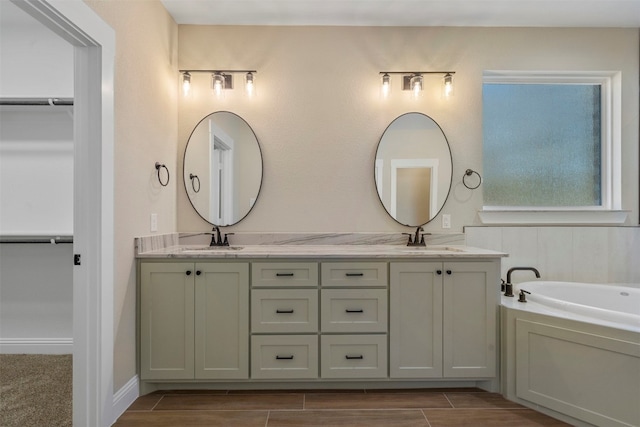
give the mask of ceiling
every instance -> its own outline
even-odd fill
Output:
[[[160,0],[178,24],[219,25],[327,25],[350,26],[524,26],[547,27],[629,27],[640,28],[640,0]]]

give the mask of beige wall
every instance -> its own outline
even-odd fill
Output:
[[[424,112],[439,123],[450,142],[454,161],[454,182],[451,195],[442,212],[452,214],[453,232],[475,221],[475,213],[482,205],[481,191],[472,192],[462,187],[461,176],[468,167],[481,171],[481,78],[483,69],[569,70],[622,70],[623,76],[623,207],[632,211],[630,223],[638,223],[638,29],[536,29],[309,27],[232,27],[177,26],[158,1],[131,2],[84,0],[116,31],[115,142],[115,325],[114,390],[118,390],[136,374],[134,237],[149,234],[149,214],[158,213],[159,233],[210,229],[195,213],[186,198],[182,176],[182,155],[191,130],[202,118],[213,111],[226,110],[239,114],[252,126],[260,142],[264,158],[264,178],[261,194],[252,213],[233,229],[239,231],[406,231],[386,214],[376,195],[372,167],[377,144],[388,123],[407,111]],[[379,98],[379,70],[410,70],[417,69],[455,69],[456,97],[446,103],[439,98],[439,77],[426,78],[426,88],[435,91],[416,103],[396,90],[387,102]],[[179,68],[257,68],[258,97],[248,101],[238,89],[219,102],[210,95],[208,75],[194,73],[191,98],[185,99],[178,92]],[[159,187],[153,166],[156,161],[167,164],[173,177],[168,187]],[[440,231],[438,217],[426,230]]]
[[[114,391],[118,390],[136,375],[136,309],[136,292],[133,237],[150,234],[150,213],[158,213],[158,232],[175,232],[176,220],[176,192],[180,181],[176,180],[177,100],[176,67],[177,51],[177,26],[159,1],[85,1],[116,31],[115,100],[115,201],[115,210],[114,335]],[[156,161],[168,165],[172,179],[167,187],[160,187],[154,166]]]
[[[237,88],[219,102],[210,95],[209,74],[192,75],[192,98],[179,97],[179,129],[178,156],[182,155],[190,131],[202,117],[216,110],[229,110],[241,115],[253,128],[261,144],[264,158],[264,182],[253,212],[232,229],[236,231],[407,231],[387,216],[375,192],[373,165],[377,144],[387,125],[397,116],[410,111],[424,112],[440,124],[451,146],[454,166],[451,194],[442,212],[452,214],[452,232],[476,221],[476,212],[482,207],[482,192],[467,190],[460,180],[467,167],[482,172],[482,140],[481,87],[483,70],[621,70],[623,78],[623,208],[632,211],[629,223],[638,225],[638,29],[465,28],[274,27],[208,26],[180,25],[179,30],[179,67],[183,69],[255,68],[258,97],[248,101]],[[455,70],[455,97],[449,101],[440,100],[440,76],[425,76],[425,94],[418,103],[397,90],[400,82],[395,80],[391,99],[384,101],[379,98],[379,70]],[[182,188],[178,188],[178,229],[183,232],[210,228],[193,211]],[[432,232],[442,231],[438,217],[425,228]]]

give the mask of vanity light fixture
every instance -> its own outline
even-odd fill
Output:
[[[453,95],[453,75],[456,71],[381,71],[380,73],[382,76],[381,82],[382,86],[381,90],[384,98],[389,97],[391,86],[391,74],[398,74],[402,75],[402,90],[411,91],[413,99],[421,97],[425,87],[425,75],[436,74],[444,75],[443,82],[443,94],[447,97]]]
[[[187,69],[179,70],[182,75],[183,95],[187,96],[191,89],[191,73],[207,73],[211,75],[211,88],[216,97],[220,98],[224,97],[225,91],[233,89],[233,75],[241,73],[245,75],[245,87],[248,96],[255,96],[255,76],[256,70],[223,70]]]

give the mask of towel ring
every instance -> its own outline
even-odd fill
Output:
[[[193,190],[196,194],[197,193],[200,191],[201,184],[200,186],[200,180],[198,176],[193,174],[190,174],[189,176],[190,178]],[[195,183],[197,180],[197,190]]]
[[[159,181],[161,185],[166,187],[169,183],[170,178],[170,174],[168,169],[165,164],[161,164],[158,162],[155,163],[155,168],[157,171],[157,176]],[[167,171],[166,172],[167,175],[166,182],[163,182],[160,175],[160,169],[163,168]]]
[[[462,181],[465,187],[472,190],[476,189],[480,186],[482,182],[482,178],[478,172],[468,168],[462,178]],[[478,180],[479,180],[478,184],[474,186],[470,186],[466,183],[465,178],[474,175],[472,174],[476,174],[478,176]]]

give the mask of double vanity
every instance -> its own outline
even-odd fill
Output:
[[[497,364],[497,323],[501,253],[462,246],[409,247],[400,244],[368,245],[252,245],[221,247],[176,244],[152,250],[138,248],[140,373],[143,394],[158,388],[305,388],[477,386],[489,390],[498,391]]]
[[[374,165],[374,184],[382,206],[397,223],[416,229],[415,237],[392,233],[365,243],[336,235],[320,245],[309,235],[293,245],[290,241],[269,242],[235,233],[230,247],[218,228],[237,224],[253,209],[262,184],[262,154],[255,133],[243,119],[232,112],[215,112],[203,118],[195,127],[186,146],[182,173],[187,195],[196,213],[214,228],[214,236],[203,236],[198,245],[173,235],[137,239],[140,381],[143,394],[158,388],[316,388],[478,387],[498,392],[498,324],[500,253],[467,247],[462,242],[442,244],[435,236],[428,236],[426,245],[422,227],[440,213],[451,189],[453,165],[449,144],[439,125],[423,113],[409,113],[399,116],[387,127],[378,144]]]

